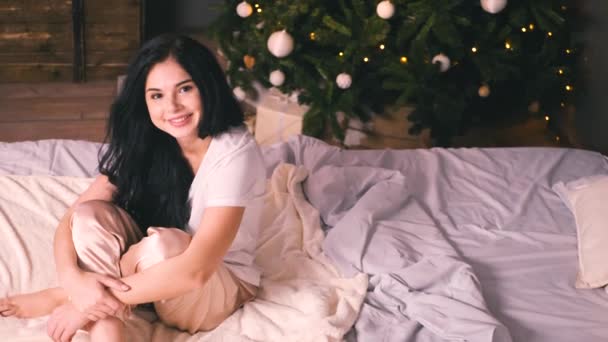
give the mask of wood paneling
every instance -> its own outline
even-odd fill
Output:
[[[100,66],[91,67],[91,68],[87,67],[87,76],[89,80],[112,80],[116,79],[120,75],[125,74],[126,70],[126,65],[104,65]]]
[[[40,97],[49,98],[53,100],[64,98],[95,97],[112,97],[115,93],[115,83],[111,82],[102,81],[100,82],[89,82],[85,85],[71,83],[43,84],[16,83],[10,84],[0,84],[0,101],[4,104],[8,101],[19,99],[31,99]],[[4,116],[0,112],[0,119]]]
[[[71,14],[72,0],[48,0],[44,1],[38,0],[3,0],[0,4],[0,17],[3,24],[40,22],[53,23],[67,23],[71,22]]]
[[[138,48],[140,43],[139,38],[139,12],[140,0],[109,0],[105,1],[97,0],[87,2],[85,6],[86,27],[85,35],[87,58],[87,79],[94,80],[115,79],[117,75],[125,74],[128,61]],[[95,56],[95,60],[91,60],[88,56]]]
[[[134,52],[139,46],[139,40],[137,26],[132,23],[108,23],[104,24],[96,23],[87,23],[85,35],[88,52],[95,52],[104,51],[109,54],[115,51],[127,51]]]
[[[72,51],[66,51],[60,52],[54,51],[50,53],[38,52],[15,52],[13,53],[0,51],[0,64],[28,65],[35,64],[50,63],[71,64],[73,58]],[[87,64],[91,66],[96,66],[104,64],[128,64],[124,61],[128,61],[131,57],[133,53],[128,50],[123,51],[115,51],[112,53],[108,53],[104,51],[92,51],[87,54]]]
[[[55,51],[59,52],[72,50],[72,42],[71,23],[14,23],[10,24],[2,22],[0,25],[0,51],[21,53],[25,52],[42,53],[51,53]]]
[[[81,139],[95,141],[101,141],[105,134],[106,121],[109,114],[109,108],[114,98],[116,83],[111,81],[80,84],[68,83],[44,83],[36,84],[30,83],[0,84],[0,141],[18,141],[57,138],[70,139]]]
[[[10,142],[30,140],[51,139],[61,138],[66,139],[70,139],[94,141],[98,142],[103,141],[105,134],[105,130],[106,120],[81,120],[77,121],[69,120],[58,120],[56,121],[20,122],[10,123],[0,123],[0,141]]]
[[[2,111],[4,113],[0,119],[0,122],[18,122],[48,120],[48,121],[61,120],[78,120],[86,118],[90,118],[100,119],[107,118],[109,110],[113,97],[77,97],[71,96],[67,98],[56,98],[52,101],[48,98],[43,97],[16,99],[11,101],[5,105]]]
[[[72,0],[3,0],[0,6],[0,82],[26,82],[71,81],[74,73],[74,50],[72,16]],[[119,75],[125,73],[128,61],[140,45],[140,0],[87,0],[84,4],[84,28],[86,75],[88,80],[113,80]]]
[[[30,82],[64,81],[71,81],[72,77],[72,64],[62,64],[43,63],[39,64],[22,65],[4,64],[0,64],[0,78],[4,83],[17,82],[21,81]]]
[[[100,24],[111,22],[115,23],[124,22],[133,22],[138,23],[139,21],[140,1],[102,0],[95,0],[91,1],[87,1],[85,5],[85,14],[87,18],[87,23],[92,24]],[[139,32],[133,32],[137,34]]]

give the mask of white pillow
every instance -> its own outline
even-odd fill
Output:
[[[595,175],[597,176],[584,177],[565,184],[561,182],[555,184],[553,188],[570,209],[575,216],[578,240],[578,248],[579,270],[575,284],[576,288],[595,288],[602,287],[608,284],[608,175]]]

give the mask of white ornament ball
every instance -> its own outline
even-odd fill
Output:
[[[236,87],[233,89],[233,93],[236,99],[240,101],[241,101],[245,100],[246,96],[246,94],[244,90],[240,87]]]
[[[507,4],[507,0],[480,0],[481,5],[484,10],[489,13],[494,14],[495,14],[501,11],[505,8]]]
[[[491,88],[487,85],[482,85],[478,90],[478,95],[483,98],[485,98],[489,96],[491,92],[490,89]]]
[[[435,56],[434,56],[432,60],[433,65],[438,63],[440,66],[440,71],[443,72],[447,71],[450,67],[450,58],[443,54],[439,54]]]
[[[349,74],[345,73],[340,73],[336,78],[336,83],[340,89],[347,89],[351,86],[352,82],[352,78]]]
[[[269,77],[270,83],[274,86],[278,87],[282,85],[284,83],[285,79],[285,74],[280,70],[275,70],[270,73]]]
[[[281,58],[288,56],[292,51],[294,46],[294,42],[292,36],[285,30],[277,31],[271,34],[267,42],[267,47],[270,52],[276,57]]]
[[[252,14],[253,10],[252,6],[247,2],[245,1],[243,1],[237,5],[236,10],[237,14],[241,17],[244,18],[248,17]]]
[[[378,16],[383,19],[389,19],[394,15],[395,9],[394,5],[389,1],[385,0],[378,3],[376,10]]]

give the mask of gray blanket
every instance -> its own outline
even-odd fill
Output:
[[[370,166],[348,165],[343,152],[307,138],[299,138],[268,152],[266,156],[271,168],[275,158],[304,165],[312,171],[304,188],[311,203],[320,210],[321,217],[328,229],[324,245],[325,252],[347,276],[361,271],[370,275],[370,284],[367,296],[357,323],[349,336],[349,340],[370,341],[472,341],[476,342],[511,341],[508,330],[494,317],[485,304],[479,282],[472,269],[452,247],[430,212],[409,190],[405,176],[399,171]]]

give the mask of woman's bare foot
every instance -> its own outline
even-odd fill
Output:
[[[62,288],[53,288],[26,294],[12,296],[0,299],[0,316],[7,317],[11,316],[19,318],[33,318],[51,314],[54,309],[65,302],[67,298]]]

